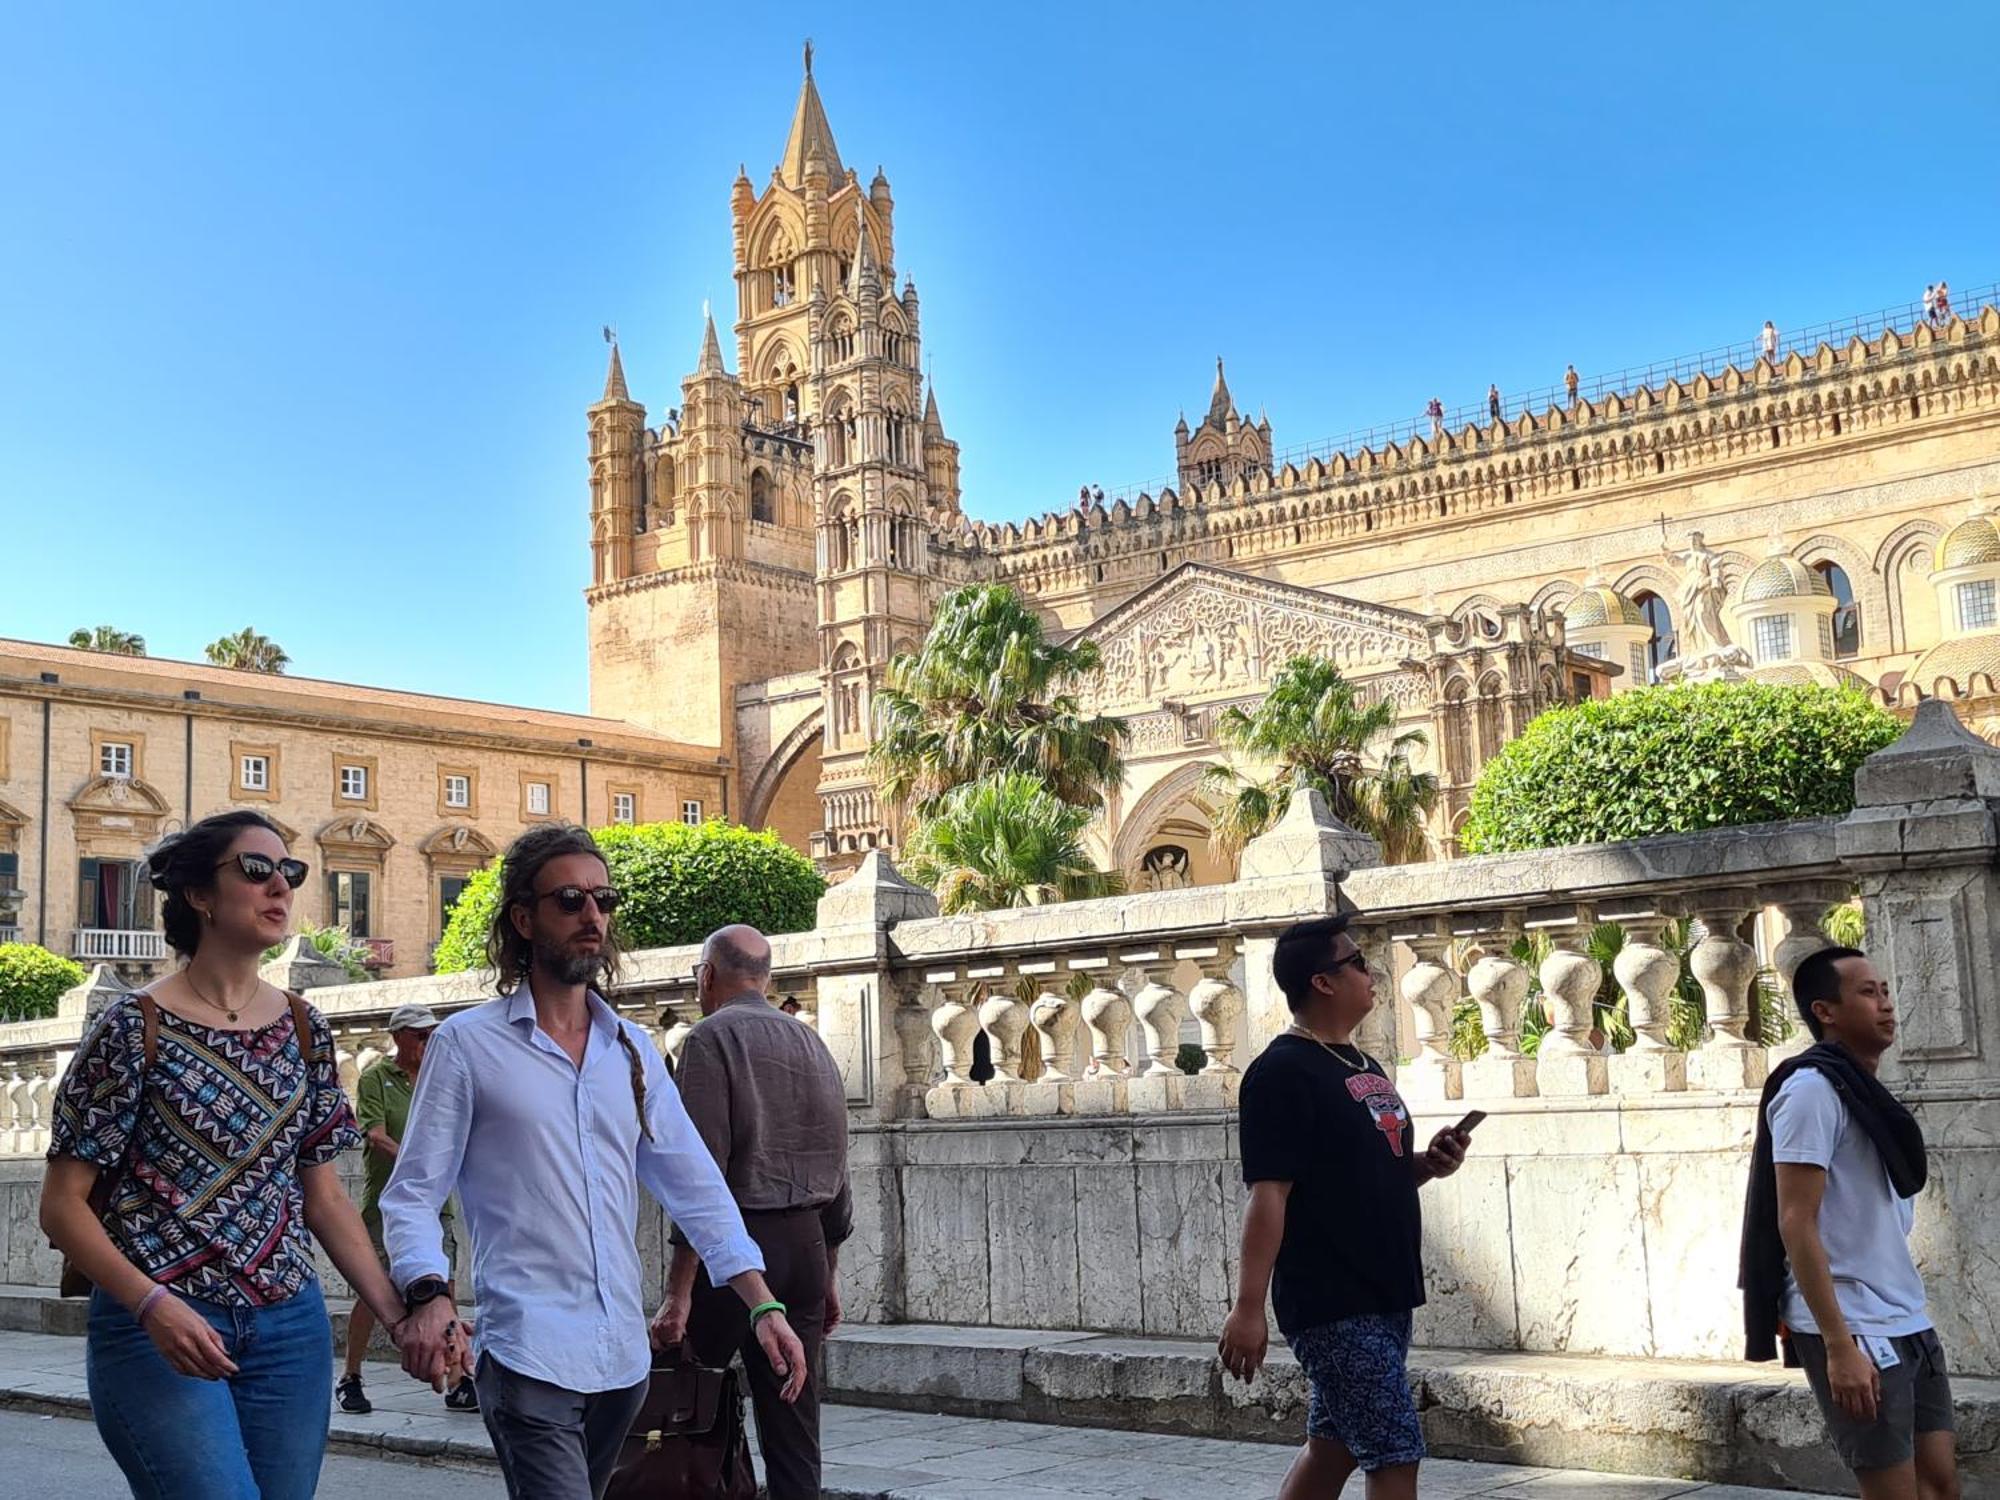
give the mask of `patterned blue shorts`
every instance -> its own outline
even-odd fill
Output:
[[[1411,1312],[1389,1315],[1361,1315],[1302,1330],[1287,1339],[1307,1377],[1310,1389],[1307,1429],[1309,1436],[1342,1442],[1364,1472],[1419,1462],[1427,1453],[1408,1378],[1407,1360],[1412,1334]]]

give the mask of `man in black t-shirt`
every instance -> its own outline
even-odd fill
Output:
[[[1279,1500],[1331,1500],[1357,1467],[1366,1472],[1367,1500],[1413,1500],[1425,1447],[1406,1372],[1413,1309],[1424,1302],[1418,1187],[1456,1172],[1468,1140],[1448,1126],[1418,1154],[1407,1110],[1380,1063],[1352,1044],[1353,1031],[1375,1005],[1365,958],[1348,934],[1346,914],[1295,924],[1277,942],[1272,968],[1295,1021],[1252,1062],[1241,1082],[1239,1127],[1244,1179],[1251,1192],[1243,1229],[1239,1291],[1218,1345],[1224,1368],[1247,1382],[1267,1355],[1266,1292],[1271,1291],[1277,1323],[1307,1375],[1311,1393],[1305,1445],[1284,1478]]]

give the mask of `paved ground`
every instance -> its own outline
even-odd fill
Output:
[[[1262,1444],[836,1407],[825,1411],[825,1494],[835,1500],[1058,1500],[1094,1496],[1102,1500],[1246,1500],[1275,1494],[1290,1451]],[[334,1450],[322,1496],[379,1499],[386,1495],[463,1496],[500,1494],[483,1426],[477,1416],[445,1412],[438,1397],[386,1366],[374,1366],[368,1388],[378,1410],[369,1417],[334,1416]],[[0,1332],[0,1408],[0,1451],[8,1454],[6,1491],[48,1500],[117,1494],[116,1476],[87,1422],[40,1417],[28,1408],[85,1416],[82,1339]],[[1832,1500],[1786,1492],[1582,1472],[1482,1465],[1442,1460],[1426,1463],[1420,1488],[1425,1500],[1682,1500]]]

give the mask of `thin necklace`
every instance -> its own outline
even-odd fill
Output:
[[[197,985],[190,968],[183,970],[183,975],[194,994],[204,1003],[225,1014],[230,1022],[235,1023],[239,1018],[239,1011],[213,1000]]]
[[[1313,1041],[1354,1072],[1370,1072],[1368,1056],[1357,1047],[1353,1049],[1360,1058],[1359,1062],[1352,1061],[1340,1051],[1339,1044],[1329,1043],[1307,1028],[1294,1023],[1289,1029],[1291,1033]]]

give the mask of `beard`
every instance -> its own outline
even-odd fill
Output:
[[[555,982],[566,985],[591,984],[600,978],[608,963],[603,951],[591,952],[573,951],[561,945],[536,939],[533,944],[533,960],[536,970]]]

